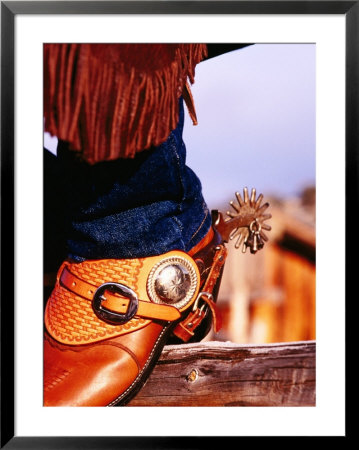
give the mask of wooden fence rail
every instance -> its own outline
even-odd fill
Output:
[[[229,342],[209,342],[165,347],[158,363],[144,386],[127,406],[315,406],[315,357],[316,345],[315,341],[304,341],[259,345],[240,345]]]

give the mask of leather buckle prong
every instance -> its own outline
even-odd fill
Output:
[[[101,285],[95,292],[92,302],[93,309],[97,317],[106,322],[113,325],[119,325],[128,322],[137,312],[139,303],[136,293],[129,287],[119,283],[109,282]],[[126,313],[122,314],[122,313],[112,311],[102,306],[102,302],[106,300],[104,294],[106,290],[112,293],[116,293],[130,300]]]

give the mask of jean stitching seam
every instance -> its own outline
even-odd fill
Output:
[[[208,216],[208,212],[209,212],[207,208],[206,209],[205,214],[203,219],[201,223],[197,229],[191,237],[190,241],[191,240],[192,241],[197,234],[198,234],[205,222]]]
[[[178,176],[180,184],[181,190],[181,203],[179,204],[180,210],[181,212],[182,210],[182,204],[185,199],[185,191],[184,182],[181,173],[180,157],[177,150],[177,146],[173,135],[172,132],[170,136],[171,138],[171,142],[173,146],[176,164],[178,171]]]

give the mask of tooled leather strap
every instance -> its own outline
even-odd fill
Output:
[[[141,300],[139,299],[136,315],[145,318],[169,321],[174,321],[180,318],[180,312],[174,306],[163,304],[158,304]],[[60,279],[61,285],[77,295],[81,296],[87,300],[92,301],[94,295],[97,289],[97,287],[81,279],[72,273],[65,267],[62,272]],[[106,295],[106,299],[102,302],[102,306],[113,312],[121,314],[125,314],[128,308],[130,302],[129,299],[117,296],[107,290]]]
[[[186,342],[194,335],[194,331],[202,322],[205,316],[205,314],[202,309],[198,307],[198,301],[202,299],[210,308],[212,313],[214,329],[217,333],[221,327],[221,317],[217,306],[211,297],[212,292],[220,274],[223,266],[225,262],[228,250],[224,245],[219,245],[212,264],[210,272],[201,293],[199,293],[198,298],[194,306],[194,310],[189,313],[186,318],[177,325],[173,331],[174,335]]]

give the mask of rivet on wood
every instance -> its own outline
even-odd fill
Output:
[[[187,381],[191,382],[195,382],[198,378],[199,375],[197,369],[192,369],[190,373],[186,376]]]

